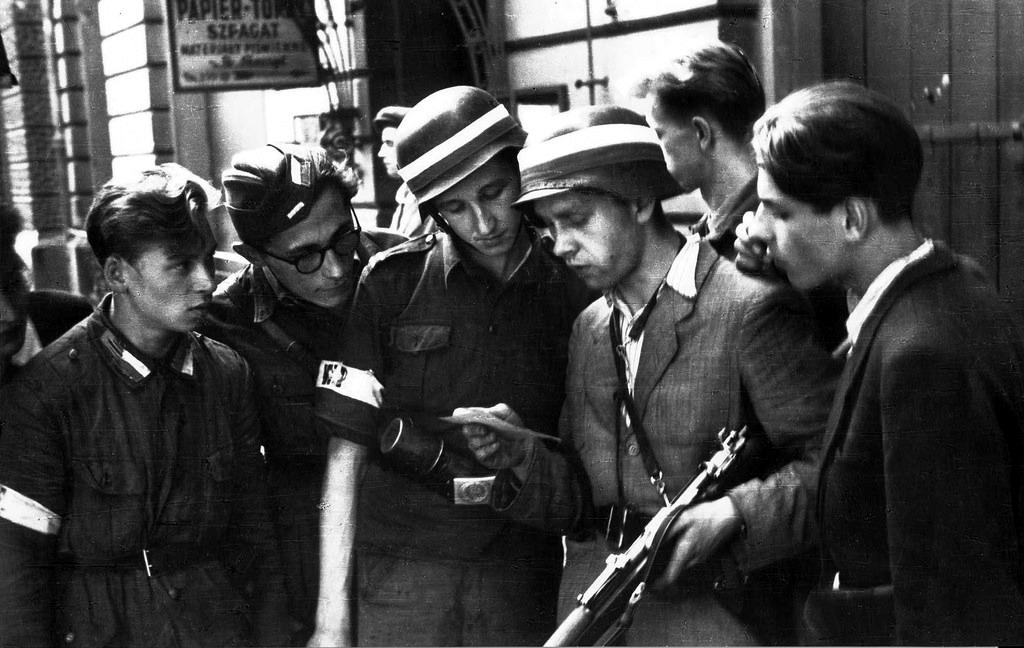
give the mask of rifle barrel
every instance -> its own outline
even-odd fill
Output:
[[[587,606],[579,605],[566,617],[551,636],[546,640],[544,647],[559,646],[576,646],[580,645],[579,639],[591,624],[593,613]]]

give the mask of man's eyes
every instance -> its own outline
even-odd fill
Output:
[[[590,214],[586,212],[572,212],[565,215],[563,218],[565,222],[572,226],[578,227],[586,224],[589,220]]]
[[[481,198],[485,200],[492,200],[496,199],[502,195],[507,187],[507,183],[500,183],[492,185],[488,185],[481,190]]]
[[[464,209],[464,203],[451,201],[451,202],[442,203],[438,205],[438,210],[443,213],[458,213]]]

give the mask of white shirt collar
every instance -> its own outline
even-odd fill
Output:
[[[695,298],[697,293],[696,282],[696,272],[700,246],[700,236],[693,234],[688,234],[684,244],[675,257],[672,264],[658,289],[659,293],[667,286],[681,295],[690,299]],[[631,315],[628,305],[622,299],[618,287],[614,287],[605,294],[605,298],[609,306],[621,312],[628,323],[637,318],[644,311],[643,306]],[[629,326],[623,329],[624,334],[628,334]]]
[[[931,254],[934,249],[934,243],[932,239],[927,239],[908,255],[898,258],[887,266],[871,283],[857,304],[852,310],[846,322],[848,337],[851,346],[856,343],[863,325],[881,298],[896,279],[909,267]]]

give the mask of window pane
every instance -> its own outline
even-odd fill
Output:
[[[142,22],[144,18],[144,3],[140,1],[125,2],[125,0],[99,0],[98,7],[99,27],[101,35],[105,36]]]
[[[109,124],[111,154],[115,156],[153,152],[154,146],[154,140],[151,113],[146,112],[111,118]]]
[[[145,33],[145,25],[138,26],[105,39],[102,42],[103,71],[107,77],[128,70],[143,67],[147,62],[147,53]]]
[[[329,110],[329,101],[326,91],[321,87],[315,88],[298,88],[268,91],[264,91],[264,101],[267,127],[266,134],[267,141],[289,142],[294,138],[294,116],[302,114],[318,114]]]
[[[142,68],[137,70],[113,77],[107,80],[106,87],[108,114],[112,116],[145,110],[151,107],[150,97],[149,74],[149,68]]]
[[[143,170],[155,166],[156,162],[156,158],[155,154],[148,154],[146,155],[141,155],[114,157],[111,162],[112,166],[112,173],[114,178],[136,175]]]

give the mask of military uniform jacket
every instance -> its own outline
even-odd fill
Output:
[[[677,494],[717,447],[717,431],[749,426],[751,449],[760,448],[754,457],[747,457],[747,470],[732,478],[739,482],[727,492],[745,522],[746,532],[728,548],[729,560],[746,574],[801,552],[816,541],[812,512],[818,453],[839,367],[815,340],[813,323],[806,301],[789,286],[742,274],[706,242],[700,243],[694,277],[697,292],[693,299],[666,287],[647,321],[633,397],[671,495]],[[531,449],[527,479],[506,507],[512,517],[569,531],[580,526],[590,496],[595,507],[616,503],[620,476],[625,502],[651,515],[662,506],[645,470],[633,429],[626,427],[617,439],[615,393],[618,383],[609,336],[610,304],[603,298],[590,305],[577,319],[571,340],[566,399],[559,430],[563,438],[579,455],[593,493],[588,495],[560,456],[537,444]],[[679,599],[672,615],[682,627],[628,639],[645,645],[698,643],[727,644],[765,638],[749,636],[738,621],[701,593]],[[561,616],[575,603],[571,600],[599,574],[606,551],[603,541],[570,544],[563,581]],[[709,593],[718,569],[690,576],[697,590]],[[767,606],[778,593],[770,589],[756,592],[750,607]],[[640,616],[633,624],[634,632],[646,632]],[[786,618],[771,621],[785,626]]]
[[[262,269],[249,265],[224,280],[215,292],[209,320],[202,329],[204,333],[238,350],[253,369],[258,397],[262,444],[271,465],[284,469],[293,469],[322,478],[327,446],[327,435],[317,433],[313,417],[314,380],[320,359],[339,357],[344,318],[325,309],[299,300],[272,286]],[[403,236],[387,231],[363,230],[358,255],[360,268],[376,253],[406,240]]]
[[[281,578],[265,506],[252,387],[247,365],[233,350],[197,334],[183,335],[168,359],[148,359],[110,326],[108,296],[95,313],[41,352],[0,395],[0,483],[5,489],[0,530],[0,645],[49,645],[55,634],[69,645],[218,646],[248,642],[251,622],[272,624],[284,618],[280,602]],[[146,574],[144,550],[169,556],[162,566],[154,557],[151,577]],[[242,595],[243,582],[255,585],[253,601]],[[268,614],[257,619],[255,606]]]
[[[840,381],[830,419],[821,472],[819,500],[823,548],[839,573],[840,597],[850,595],[849,604],[870,609],[879,603],[889,606],[888,620],[880,613],[866,624],[870,637],[839,627],[844,642],[975,645],[1024,643],[1024,527],[1024,346],[1017,328],[977,264],[937,243],[935,251],[902,272],[883,294],[862,327]],[[886,600],[870,602],[856,597],[856,590],[869,590]]]
[[[568,338],[573,320],[589,296],[582,284],[536,240],[522,265],[504,286],[463,256],[446,234],[428,234],[376,256],[363,273],[346,330],[343,357],[346,365],[371,370],[384,386],[383,410],[447,416],[457,407],[509,404],[532,429],[554,433],[563,397]],[[503,517],[487,506],[454,506],[441,495],[373,461],[361,487],[357,543],[383,552],[435,559],[484,560],[542,559],[557,547],[557,537],[538,533]],[[379,430],[358,425],[333,431],[375,449],[379,447]]]

